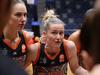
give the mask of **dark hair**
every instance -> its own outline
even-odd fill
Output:
[[[2,32],[3,29],[6,24],[6,23],[8,20],[9,19],[11,10],[13,3],[14,0],[0,0],[0,32]],[[2,33],[0,33],[0,34],[1,34]]]
[[[7,14],[10,10],[12,6],[13,8],[13,4],[14,5],[17,3],[25,3],[21,0],[0,0],[0,13],[1,15],[3,11],[4,12],[7,12]],[[5,8],[4,6],[5,4]],[[1,12],[1,11],[2,11],[2,12]]]
[[[91,11],[91,14],[85,14],[84,22],[82,24],[80,35],[81,48],[84,49],[88,50],[89,49],[90,41],[90,37],[91,33],[89,29],[91,29],[89,27],[91,24],[93,19],[94,13],[94,11]]]
[[[10,9],[12,4],[13,4],[13,0],[8,1],[10,0],[0,0],[0,8],[1,12],[2,10],[6,11],[10,11],[8,10]],[[5,8],[4,6],[5,4]]]
[[[98,11],[98,12],[94,10],[90,15],[87,16],[89,17],[85,17],[85,19],[82,25],[81,31],[80,34],[80,41],[82,49],[83,50],[87,51],[89,54],[90,55],[92,56],[95,64],[100,63],[100,45],[99,47],[100,43],[100,34],[99,36],[100,32],[100,11]]]

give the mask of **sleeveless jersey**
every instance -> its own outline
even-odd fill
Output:
[[[37,60],[33,67],[34,69],[33,68],[34,72],[33,71],[34,75],[66,75],[67,73],[67,64],[68,60],[67,60],[64,48],[64,46],[62,43],[59,54],[57,55],[55,59],[51,60],[53,59],[50,59],[44,51],[45,47],[45,44],[41,44],[40,48],[41,46],[39,53],[38,51],[39,57],[39,58],[35,60]]]
[[[20,63],[21,66],[24,66],[25,64],[26,56],[27,50],[26,52],[27,48],[24,35],[22,32],[19,32],[19,36],[21,39],[16,47],[16,48],[11,47],[10,42],[9,45],[5,39],[4,41],[4,37],[3,35],[0,39],[0,55],[3,55],[8,57],[12,59],[16,62]]]

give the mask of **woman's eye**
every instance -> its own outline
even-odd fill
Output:
[[[15,13],[15,16],[20,17],[21,15],[21,13],[17,13],[16,15]]]
[[[52,34],[57,34],[57,32],[52,32]]]
[[[27,13],[24,13],[24,17],[28,16],[27,15]]]
[[[58,33],[61,35],[65,33],[63,32]]]

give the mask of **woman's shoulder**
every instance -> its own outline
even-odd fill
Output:
[[[99,75],[100,73],[100,63],[99,65],[95,65],[90,73],[90,75]]]
[[[74,41],[74,42],[78,40],[79,38],[80,30],[78,30],[74,32],[68,37],[68,40]]]
[[[77,50],[74,42],[73,41],[65,40],[64,38],[64,48],[67,52],[68,54],[72,54],[75,53],[73,54],[77,53]]]
[[[73,41],[64,39],[63,41],[65,46],[66,44],[66,46],[71,48],[75,46],[75,43]]]
[[[22,30],[22,31],[25,35],[27,38],[33,38],[34,36],[34,32],[25,30]]]
[[[39,42],[37,43],[31,44],[29,45],[29,49],[33,51],[38,50],[40,47],[40,43]]]

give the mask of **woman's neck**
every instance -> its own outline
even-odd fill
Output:
[[[60,48],[54,47],[53,45],[53,47],[50,45],[46,45],[45,48],[46,52],[51,55],[54,55],[60,51]]]
[[[18,34],[19,33],[15,30],[10,29],[12,28],[8,29],[10,28],[5,28],[4,33],[3,31],[5,39],[7,39],[11,41],[13,41],[17,38]]]

